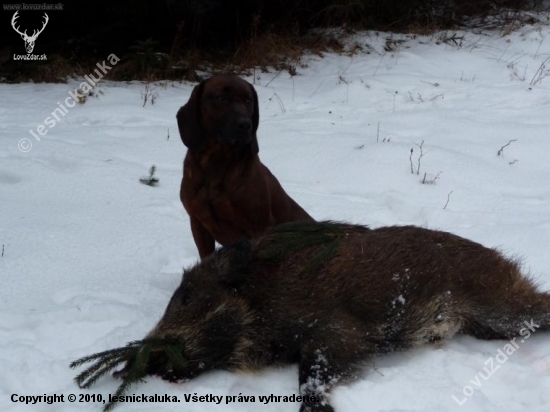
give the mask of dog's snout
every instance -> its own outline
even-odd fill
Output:
[[[237,121],[237,127],[239,131],[244,132],[249,132],[252,127],[252,123],[250,119],[248,118],[242,118]]]

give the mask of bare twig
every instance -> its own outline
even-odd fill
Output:
[[[517,141],[519,139],[514,139],[510,140],[498,150],[497,155],[498,156],[503,156],[503,150],[513,142]]]
[[[349,84],[348,82],[344,83],[346,84],[346,97],[345,101],[347,104],[349,97]]]
[[[145,107],[145,106],[149,98],[149,85],[148,83],[145,87],[145,90],[141,92],[141,94],[143,101],[143,106],[141,107]]]
[[[383,55],[381,59],[380,60],[380,61],[373,74],[373,77],[375,77],[381,65],[383,60],[384,60],[385,55]]]
[[[283,69],[282,69],[267,83],[264,87],[270,86],[268,85],[277,78],[281,73]]]
[[[432,175],[428,176],[429,175],[425,172],[423,177],[422,184],[435,184],[442,172],[437,173],[436,175],[432,177]]]
[[[317,92],[320,87],[324,82],[326,80],[322,80],[312,93],[309,97],[312,98],[315,93]]]
[[[150,84],[151,83],[147,83],[144,89],[141,93],[141,94],[143,101],[143,106],[144,108],[149,100],[150,100],[151,104],[154,105],[157,97],[158,97],[158,93],[153,86],[152,88]]]
[[[510,47],[509,43],[503,52],[499,57],[497,60],[497,62],[500,62],[502,58],[508,50],[509,46]],[[535,53],[535,57],[536,59],[536,55]]]
[[[346,85],[346,97],[345,101],[346,103],[348,102],[349,94],[349,83],[343,75],[339,75],[339,80],[338,84],[343,83]]]
[[[544,40],[544,37],[542,37],[535,53],[534,56],[535,60],[537,58],[539,50]]]
[[[384,376],[376,367],[374,363],[374,361],[372,365],[372,366],[375,372],[376,372],[382,376]]]
[[[439,87],[440,85],[439,83],[435,82],[434,83],[422,80],[420,81],[431,85],[435,87]]]
[[[410,159],[411,174],[414,174],[414,171],[412,159],[414,149],[412,147],[410,151],[410,156],[409,161]]]
[[[377,128],[377,140],[376,138],[377,143],[379,142],[379,138],[380,126],[380,121],[378,121]]]
[[[447,207],[449,203],[451,194],[454,192],[452,191],[451,190],[448,194],[446,203],[445,204],[443,208],[445,210]]]
[[[156,170],[156,166],[152,165],[149,171],[150,175],[149,177],[145,178],[140,178],[140,183],[153,187],[158,185],[159,181],[159,179],[154,176],[154,174]]]
[[[550,57],[547,57],[541,64],[535,73],[530,83],[530,86],[533,86],[542,81],[548,75],[550,71],[546,69],[546,64],[550,59]]]
[[[286,113],[286,109],[282,100],[278,95],[279,94],[275,93],[267,100],[271,100],[270,101],[275,97],[278,103],[282,113]]]
[[[420,150],[420,154],[417,161],[417,175],[419,175],[421,162],[421,159],[424,155],[423,149],[424,139],[420,144],[416,144],[417,148],[418,146]]]

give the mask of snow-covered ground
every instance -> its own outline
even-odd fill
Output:
[[[539,279],[542,288],[550,290],[550,22],[525,27],[507,35],[496,32],[447,32],[424,37],[369,32],[354,38],[365,50],[357,55],[312,57],[293,79],[285,73],[262,73],[254,80],[260,99],[260,157],[288,191],[314,218],[342,220],[375,226],[410,224],[449,231],[523,258],[525,269]],[[72,381],[76,372],[68,368],[69,361],[140,338],[156,323],[180,280],[182,268],[199,258],[178,195],[185,150],[177,131],[174,114],[188,99],[193,84],[154,84],[157,99],[143,107],[143,84],[101,83],[98,96],[72,108],[39,142],[30,135],[81,80],[63,84],[0,85],[0,397],[0,411],[100,411],[98,402],[68,403],[68,394],[112,394],[118,383],[111,377],[104,378],[90,391],[80,391]],[[534,334],[486,381],[478,377],[488,358],[495,357],[506,342],[459,337],[440,350],[432,347],[377,358],[357,382],[335,389],[332,402],[338,412],[547,411],[550,400],[550,334]],[[258,395],[290,395],[298,391],[297,367],[267,370],[254,376],[220,372],[210,373],[182,386],[152,378],[133,388],[133,393],[178,395],[182,403],[120,404],[117,411],[298,411],[299,403],[259,404]],[[184,403],[183,394],[256,396],[257,403]],[[27,405],[10,401],[12,395],[65,395],[65,403]],[[151,187],[138,183],[154,163],[160,186]],[[17,148],[21,138],[29,138],[33,148],[24,153]]]

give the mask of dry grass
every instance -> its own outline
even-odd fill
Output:
[[[295,75],[297,70],[304,65],[301,58],[306,54],[313,54],[321,56],[326,52],[333,52],[340,53],[344,50],[343,39],[330,35],[314,34],[310,34],[303,36],[292,36],[273,33],[266,33],[242,43],[233,56],[230,63],[235,66],[235,71],[246,71],[256,67],[266,71],[268,67],[272,67],[278,70],[287,70],[291,75]]]
[[[138,41],[126,48],[126,53],[118,55],[122,60],[107,74],[106,79],[123,81],[140,80],[149,82],[161,80],[196,81],[201,80],[196,72],[222,72],[238,74],[251,73],[257,68],[264,70],[271,68],[294,75],[307,64],[302,57],[307,54],[322,55],[327,52],[343,53],[358,52],[359,48],[352,50],[343,46],[347,35],[355,30],[382,30],[425,34],[467,26],[500,29],[504,34],[524,24],[533,23],[536,19],[531,14],[520,11],[524,7],[532,6],[528,0],[387,0],[382,2],[371,0],[341,0],[336,5],[327,0],[315,4],[297,0],[295,4],[287,3],[297,10],[279,11],[281,18],[276,24],[272,20],[277,16],[252,14],[244,36],[227,40],[226,45],[217,47],[200,46],[185,33],[184,21],[173,27],[174,34],[170,44],[160,44],[150,39]],[[82,76],[94,70],[95,63],[107,57],[68,54],[48,56],[48,62],[14,61],[0,57],[0,82],[62,82],[71,76]],[[327,28],[339,27],[337,34]],[[309,13],[302,11],[305,6]]]

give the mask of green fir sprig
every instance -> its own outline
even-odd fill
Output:
[[[119,374],[122,381],[114,394],[117,398],[127,392],[131,385],[142,381],[148,373],[152,354],[158,355],[155,360],[161,360],[166,365],[155,365],[155,367],[161,366],[164,372],[176,376],[184,371],[187,366],[187,362],[183,354],[183,347],[182,342],[174,338],[146,338],[146,339],[130,342],[124,347],[108,350],[84,357],[74,361],[69,366],[74,369],[92,361],[94,363],[76,376],[74,380],[80,388],[87,389],[94,385],[100,378],[121,364],[126,363],[123,373]],[[103,412],[110,411],[116,404],[116,402],[109,402],[104,407]]]
[[[293,254],[310,247],[322,245],[329,246],[334,243],[338,244],[341,239],[347,233],[337,224],[330,221],[319,222],[307,221],[299,221],[282,224],[275,227],[268,236],[268,243],[265,247],[259,254],[260,259],[273,260],[279,260],[284,259]]]

